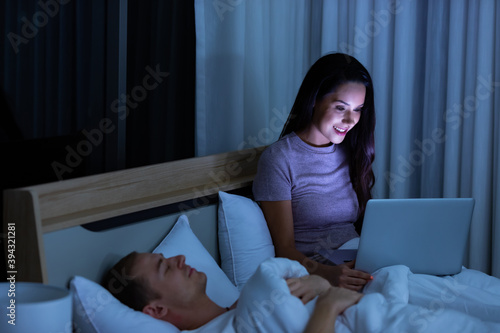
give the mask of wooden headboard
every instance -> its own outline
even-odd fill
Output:
[[[228,191],[249,186],[256,172],[258,159],[264,147],[255,148],[159,164],[51,183],[4,191],[4,231],[7,235],[9,226],[15,226],[15,266],[7,267],[7,271],[16,271],[16,281],[48,282],[43,235],[46,233],[167,205],[216,194],[219,191]]]

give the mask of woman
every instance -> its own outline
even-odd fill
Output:
[[[371,279],[370,275],[353,269],[354,262],[336,266],[317,253],[320,248],[336,249],[346,242],[358,236],[353,222],[362,220],[367,201],[371,198],[371,189],[374,183],[372,165],[374,158],[374,137],[375,117],[372,79],[367,70],[354,58],[345,54],[329,54],[319,59],[306,74],[279,140],[266,149],[262,154],[253,187],[255,200],[259,201],[269,227],[277,255],[299,261],[312,273],[322,276],[334,285],[358,291]]]

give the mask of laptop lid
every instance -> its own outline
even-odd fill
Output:
[[[371,273],[382,267],[401,264],[408,266],[413,273],[417,273],[437,275],[449,275],[459,273],[462,267],[468,238],[474,204],[474,198],[435,198],[433,199],[373,199],[368,201],[366,208],[362,231],[355,265],[355,269]]]

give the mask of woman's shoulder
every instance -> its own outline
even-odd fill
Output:
[[[268,146],[264,152],[264,153],[271,154],[285,154],[293,150],[295,145],[294,141],[299,138],[294,134],[296,133],[290,133],[279,139],[275,142]]]
[[[294,155],[293,139],[293,135],[286,135],[275,142],[269,145],[263,152],[260,158],[259,164],[275,165],[278,164],[283,165],[287,164],[290,157]]]

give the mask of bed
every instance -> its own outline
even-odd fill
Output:
[[[15,224],[17,281],[32,281],[70,288],[73,296],[73,324],[75,332],[179,332],[175,327],[125,307],[98,284],[104,272],[121,257],[132,251],[164,253],[165,257],[184,253],[188,264],[208,274],[207,293],[220,306],[229,306],[238,298],[238,307],[197,330],[203,332],[301,332],[314,306],[314,301],[305,306],[288,293],[284,278],[308,274],[300,264],[281,258],[274,258],[274,249],[262,212],[248,194],[262,147],[166,163],[7,191],[4,200],[5,227]],[[346,311],[337,321],[337,332],[382,332],[500,331],[500,283],[498,279],[465,268],[458,276],[442,278],[412,274],[405,266],[395,266],[376,271],[374,280],[365,288],[362,302]],[[119,287],[120,279],[118,275],[115,287]]]

